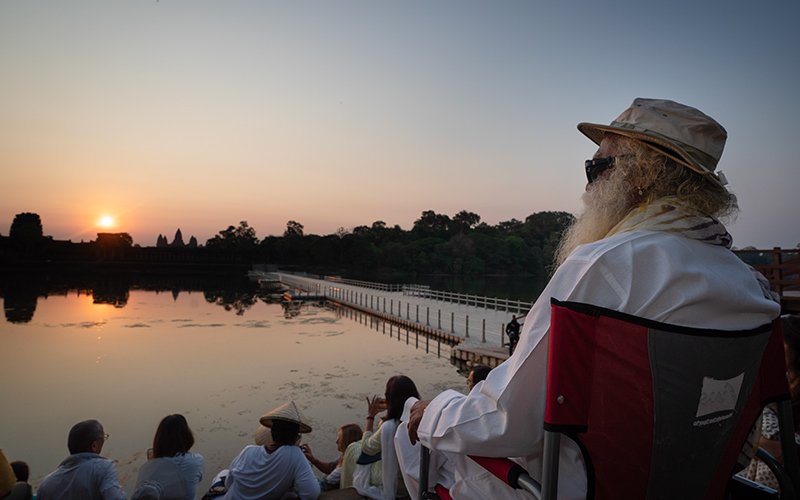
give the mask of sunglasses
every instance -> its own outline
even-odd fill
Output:
[[[614,166],[616,157],[607,157],[605,158],[599,158],[587,160],[585,162],[585,170],[588,181],[589,184],[593,183],[602,173]]]

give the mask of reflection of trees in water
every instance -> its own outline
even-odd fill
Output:
[[[6,320],[12,323],[29,323],[33,317],[36,308],[38,295],[34,292],[27,292],[20,293],[10,296],[4,297],[4,309]]]
[[[245,276],[238,273],[212,272],[167,272],[139,271],[135,272],[115,270],[96,272],[77,269],[73,270],[51,270],[39,268],[31,268],[21,271],[3,270],[0,274],[0,295],[3,299],[5,316],[8,322],[19,323],[30,322],[34,315],[38,298],[53,295],[64,295],[76,289],[80,294],[92,294],[94,304],[109,304],[119,308],[125,307],[130,300],[130,290],[140,290],[171,293],[176,301],[181,292],[203,292],[206,301],[220,306],[241,316],[257,302],[274,303],[280,302],[281,295],[263,291]]]
[[[94,304],[105,304],[112,305],[117,308],[124,308],[128,303],[130,287],[131,287],[130,276],[126,274],[103,274],[97,276],[93,281],[92,292]]]
[[[37,280],[18,274],[9,274],[4,276],[0,284],[0,291],[4,298],[4,312],[7,321],[13,323],[27,323],[32,320],[37,304],[38,296],[43,295]]]
[[[259,300],[255,293],[248,293],[224,290],[222,291],[204,291],[205,300],[209,303],[220,305],[227,311],[235,310],[236,315],[240,316],[244,315],[244,312],[249,309]]]

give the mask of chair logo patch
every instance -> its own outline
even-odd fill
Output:
[[[703,426],[725,420],[733,416],[733,411],[739,398],[740,391],[745,373],[743,373],[731,379],[725,380],[718,380],[708,377],[704,377],[699,403],[697,408],[696,417],[701,417],[707,415],[724,412],[729,412],[725,415],[722,415],[702,421],[695,421],[693,426]]]

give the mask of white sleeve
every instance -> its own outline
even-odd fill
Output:
[[[550,298],[554,297],[560,300],[583,300],[581,290],[610,290],[606,274],[598,270],[593,261],[576,259],[561,266],[526,317],[518,346],[512,357],[496,368],[466,396],[451,390],[438,395],[428,406],[418,429],[419,440],[427,447],[440,451],[488,456],[521,457],[540,452],[543,447],[543,428],[550,319]],[[606,299],[611,303],[620,302],[617,293],[610,293]]]
[[[381,445],[382,449],[381,454],[383,486],[383,496],[384,500],[395,500],[396,492],[398,473],[398,459],[395,450],[395,445],[394,438],[398,423],[397,421],[391,419],[383,422],[381,426]]]
[[[302,500],[315,500],[319,497],[321,489],[319,483],[314,475],[310,464],[298,447],[295,456],[295,476],[294,481],[295,487],[298,497]]]

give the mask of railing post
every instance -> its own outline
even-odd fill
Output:
[[[454,333],[454,312],[451,312],[451,333]]]
[[[383,313],[386,313],[386,309],[385,304],[386,306],[385,301],[386,303],[385,298],[386,297],[383,297]]]
[[[430,325],[429,320],[430,312],[430,308],[428,305],[426,308],[426,326],[428,326]]]
[[[486,343],[486,322],[485,318],[483,318],[482,323],[482,342]]]
[[[419,304],[416,304],[416,322],[419,323]]]
[[[775,279],[773,283],[773,286],[775,290],[779,295],[783,295],[782,284],[783,277],[782,260],[782,253],[780,247],[773,247],[773,264],[775,267],[773,275]]]
[[[504,323],[501,323],[500,333],[501,333],[500,337],[501,339],[500,343],[500,347],[504,347],[504,335],[505,327]]]
[[[469,331],[468,333],[469,325],[469,318],[467,314],[465,317],[465,338],[469,338]]]
[[[411,303],[407,302],[407,320],[410,320],[410,304]]]
[[[442,330],[441,329],[441,309],[439,309],[438,312],[438,329]]]

